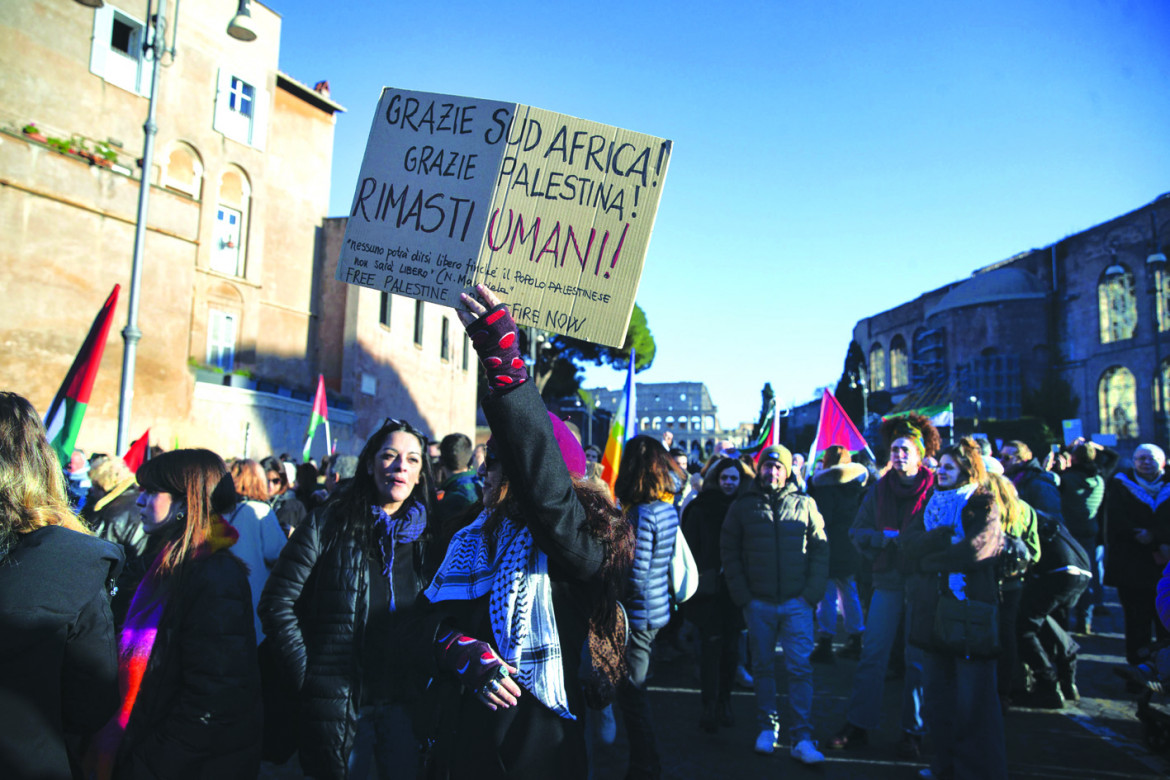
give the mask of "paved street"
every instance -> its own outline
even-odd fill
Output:
[[[1122,661],[1121,609],[1114,599],[1110,616],[1098,620],[1099,634],[1077,638],[1082,645],[1079,678],[1082,702],[1061,712],[1017,709],[1008,713],[1005,726],[1011,778],[1079,778],[1101,780],[1112,778],[1155,778],[1170,775],[1170,760],[1150,753],[1143,743],[1143,729],[1134,714],[1133,698],[1110,669]],[[896,716],[900,681],[886,683],[887,727],[871,737],[869,746],[845,752],[825,751],[828,761],[820,768],[806,768],[789,758],[786,745],[771,756],[758,756],[751,751],[755,736],[752,693],[739,690],[733,700],[738,725],[712,736],[698,730],[699,700],[697,675],[686,658],[658,664],[652,682],[654,711],[666,778],[724,777],[810,777],[866,779],[913,778],[916,770],[897,760],[892,749],[899,736]],[[843,722],[856,661],[838,659],[833,666],[814,665],[816,693],[814,704],[815,738],[825,743]],[[617,743],[598,750],[595,778],[623,778],[626,752],[620,726]],[[784,692],[782,661],[778,667],[778,687]]]
[[[1158,778],[1170,775],[1170,759],[1150,753],[1143,743],[1143,729],[1135,717],[1133,699],[1110,669],[1121,662],[1122,645],[1120,608],[1114,598],[1109,616],[1097,620],[1098,634],[1077,639],[1082,644],[1079,679],[1082,701],[1062,712],[1017,709],[1009,713],[1006,722],[1009,768],[1014,779],[1109,780],[1116,778]],[[789,759],[786,745],[769,757],[754,754],[753,696],[748,690],[737,691],[733,698],[737,725],[710,736],[696,727],[700,711],[697,675],[689,658],[681,657],[656,663],[651,685],[653,709],[666,778],[818,777],[863,780],[914,777],[916,768],[896,760],[892,749],[899,735],[895,714],[900,681],[888,682],[885,691],[888,725],[870,738],[870,746],[843,753],[825,751],[828,759],[822,767],[806,768]],[[824,743],[842,723],[856,662],[839,659],[833,666],[815,665],[816,698],[814,704],[815,737]],[[626,750],[619,717],[618,739],[613,745],[598,745],[595,757],[594,778],[624,778]],[[301,778],[294,761],[283,767],[266,766],[262,776],[274,780]],[[779,663],[778,678],[783,693],[783,663]]]

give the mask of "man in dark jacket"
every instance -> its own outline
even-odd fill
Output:
[[[465,434],[455,433],[444,437],[439,444],[441,472],[439,489],[436,499],[436,518],[440,528],[445,528],[447,523],[456,518],[465,510],[480,500],[483,492],[476,480],[476,470],[469,468],[473,448],[471,440]]]
[[[1053,474],[1044,470],[1027,444],[1016,439],[1005,443],[1001,450],[1001,460],[1004,466],[1006,476],[1013,481],[1020,498],[1034,508],[1038,513],[1052,517],[1063,523],[1060,489]]]
[[[782,644],[789,680],[789,700],[792,711],[791,756],[805,764],[820,763],[824,758],[811,741],[812,669],[809,658],[814,642],[813,606],[823,597],[828,575],[829,548],[822,518],[813,499],[798,493],[795,485],[788,482],[792,461],[791,453],[782,446],[770,446],[760,454],[758,475],[746,492],[731,505],[721,533],[721,556],[730,597],[744,612],[753,644],[753,670],[760,731],[755,744],[756,752],[771,754],[778,740],[779,720],[776,707],[775,646],[778,638]]]
[[[1030,704],[1037,707],[1056,709],[1063,708],[1065,700],[1076,701],[1079,697],[1075,682],[1077,645],[1053,616],[1058,610],[1072,608],[1088,586],[1092,575],[1090,557],[1064,525],[1049,517],[1040,521],[1041,560],[1030,569],[1019,612],[1020,642],[1020,657],[1033,671],[1036,681]]]

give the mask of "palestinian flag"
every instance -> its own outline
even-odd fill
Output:
[[[938,427],[951,427],[954,423],[953,402],[909,410],[884,416],[883,420],[914,414],[918,414],[929,418],[932,424]]]
[[[311,447],[314,436],[318,427],[324,422],[326,437],[326,452],[332,452],[330,440],[326,394],[323,376],[319,374],[319,379],[310,420],[308,425],[303,452],[303,462],[309,462],[311,458]]]
[[[67,467],[78,436],[84,414],[88,405],[109,332],[121,285],[115,285],[107,300],[95,319],[83,344],[45,416],[44,422],[50,444],[56,452],[63,469]]]
[[[635,352],[631,350],[627,377],[624,392],[611,422],[609,434],[601,460],[602,470],[601,478],[609,487],[612,494],[617,477],[625,442],[637,435],[637,424],[634,374]]]

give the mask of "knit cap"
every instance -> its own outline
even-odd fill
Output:
[[[790,451],[785,447],[781,445],[773,445],[763,450],[760,455],[758,465],[762,467],[764,463],[771,462],[778,462],[784,466],[785,470],[790,474],[792,470],[792,456]]]

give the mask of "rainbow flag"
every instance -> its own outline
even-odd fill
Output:
[[[607,483],[612,494],[616,480],[625,442],[637,435],[637,420],[634,375],[635,353],[631,350],[627,377],[624,392],[612,419],[608,437],[602,457],[602,480]]]
[[[105,347],[121,285],[115,285],[102,308],[95,319],[83,344],[45,416],[44,423],[50,443],[57,454],[63,469],[68,465],[92,391]]]
[[[309,462],[311,458],[311,447],[314,436],[318,427],[324,422],[326,438],[326,452],[332,452],[331,439],[329,429],[326,393],[323,376],[319,374],[319,379],[314,400],[311,417],[308,425],[303,452],[303,462]]]

